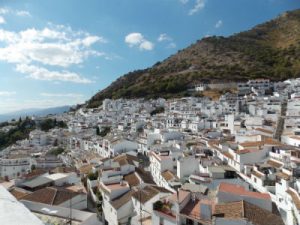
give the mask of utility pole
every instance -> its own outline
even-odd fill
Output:
[[[142,225],[142,209],[141,196],[141,186],[140,184],[140,188],[139,192],[140,190],[139,197],[140,211],[140,224]]]
[[[70,197],[69,204],[69,211],[70,209],[69,214],[69,221],[67,223],[71,225],[72,225],[72,194],[73,193],[69,192]]]
[[[177,188],[176,193],[177,200],[178,210],[178,214],[176,211],[176,225],[179,225],[179,191]]]
[[[72,225],[72,196],[70,191],[71,198],[70,199],[70,225]]]

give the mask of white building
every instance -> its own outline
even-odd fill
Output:
[[[0,159],[0,177],[7,179],[11,179],[16,178],[31,171],[32,160],[28,157],[23,157],[25,158],[13,158],[3,159],[5,158]]]

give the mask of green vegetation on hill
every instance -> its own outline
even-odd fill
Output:
[[[51,119],[50,118],[43,120],[39,125],[39,126],[42,131],[46,131],[46,132],[56,127],[61,128],[67,128],[67,124],[63,121],[58,121],[55,119]]]
[[[97,180],[98,176],[98,172],[96,171],[95,173],[91,172],[87,175],[88,179],[91,180]]]
[[[29,138],[29,133],[33,130],[37,128],[39,128],[44,131],[48,131],[53,128],[58,127],[63,128],[67,128],[67,125],[62,121],[58,121],[55,119],[46,119],[42,120],[39,124],[37,124],[32,120],[28,117],[26,117],[23,121],[21,118],[17,121],[7,122],[0,123],[0,128],[10,125],[14,127],[7,132],[1,131],[0,132],[0,151],[5,148],[11,145],[16,143],[17,141]]]
[[[103,127],[101,130],[101,132],[98,126],[96,129],[96,134],[102,137],[105,137],[109,132],[110,134],[111,128],[112,127]]]
[[[159,113],[163,113],[165,111],[164,107],[157,107],[157,108],[150,112],[151,117],[152,116],[155,115]]]
[[[48,155],[52,155],[57,156],[63,153],[65,150],[64,148],[58,147],[59,148],[54,148],[47,152]]]
[[[7,132],[0,132],[0,150],[9,146],[15,143],[20,140],[28,138],[30,131],[34,130],[35,128],[35,122],[32,120],[28,118],[26,118],[23,122],[20,118],[20,120],[10,125],[16,126]]]
[[[191,95],[186,90],[191,86],[199,82],[235,82],[258,78],[266,78],[277,81],[300,76],[300,10],[295,10],[283,14],[273,20],[257,26],[250,30],[233,35],[229,37],[216,37],[216,36],[205,38],[171,56],[165,60],[157,63],[150,68],[131,72],[119,78],[108,87],[101,91],[91,98],[87,105],[89,107],[98,107],[104,98],[136,98],[140,97],[149,98],[166,97],[164,98],[177,97],[181,97]]]

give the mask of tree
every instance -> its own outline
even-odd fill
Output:
[[[110,131],[112,129],[109,127],[103,127],[101,131],[100,133],[99,131],[99,135],[102,137],[106,136]]]
[[[53,143],[53,146],[58,146],[58,139],[55,139]]]
[[[97,180],[98,178],[98,171],[97,171],[94,173],[90,172],[87,177],[88,177],[89,180]]]
[[[163,113],[165,111],[164,107],[157,107],[156,109],[151,112],[150,113],[151,117],[152,116],[159,113]]]
[[[99,137],[100,133],[100,130],[98,126],[96,128],[96,133]]]
[[[65,150],[64,148],[59,147],[57,148],[52,149],[46,154],[50,155],[54,155],[57,156],[63,153]]]

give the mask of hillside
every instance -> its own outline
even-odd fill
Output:
[[[189,94],[185,90],[190,86],[198,82],[212,82],[243,81],[255,78],[268,78],[272,80],[281,80],[300,76],[300,9],[287,12],[272,20],[259,25],[248,31],[243,32],[227,37],[217,37],[215,36],[202,39],[173,55],[161,62],[157,63],[150,68],[131,72],[119,78],[109,86],[92,97],[88,103],[88,107],[96,107],[106,98],[125,98],[144,97],[148,98],[185,96]]]

